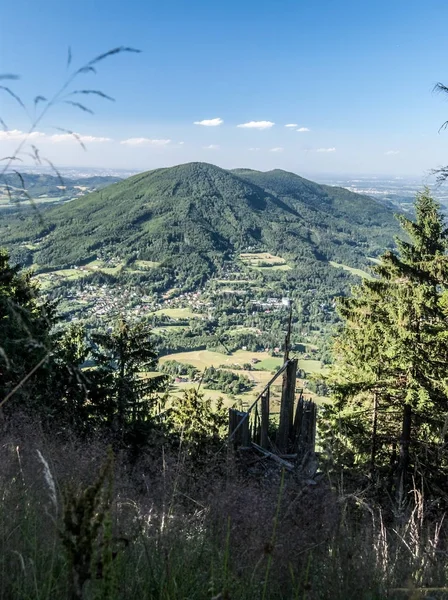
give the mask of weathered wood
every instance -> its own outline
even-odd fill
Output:
[[[377,445],[378,414],[378,391],[376,390],[374,391],[373,402],[372,427],[371,442],[370,471],[372,475],[374,474],[376,461]]]
[[[300,390],[300,393],[296,408],[293,427],[293,433],[294,447],[296,447],[296,443],[298,438],[300,434],[302,422],[303,412],[303,390]]]
[[[267,449],[269,444],[268,434],[269,426],[270,395],[270,391],[269,388],[261,398],[261,420],[260,443],[261,447]]]
[[[288,450],[290,436],[292,428],[292,422],[294,403],[297,368],[298,359],[293,359],[288,362],[283,384],[280,414],[280,420],[276,443],[281,452],[287,452]]]
[[[272,384],[286,369],[289,363],[289,361],[283,364],[281,368],[274,375],[269,381],[263,389],[258,395],[252,404],[248,409],[246,413],[246,419],[248,419],[250,413],[253,408],[258,402],[262,395],[269,389]],[[229,435],[229,441],[234,437],[236,433],[242,425],[243,421],[241,421]]]
[[[294,448],[297,452],[299,461],[306,455],[314,454],[315,450],[316,421],[317,417],[317,407],[315,403],[310,400],[306,401],[301,397],[298,404],[295,417],[294,430],[295,434],[294,441]]]
[[[411,430],[412,426],[412,408],[410,404],[405,404],[403,408],[403,417],[399,451],[399,458],[396,479],[396,500],[399,507],[402,503],[406,493],[407,483],[407,479],[410,457]]]
[[[259,422],[258,403],[255,407],[252,428],[252,440],[256,441],[258,444],[260,441],[260,429]]]
[[[291,463],[281,458],[277,455],[263,448],[257,444],[253,442],[252,441],[252,446],[260,452],[265,456],[270,458],[285,468],[291,471],[294,470],[294,465]]]
[[[237,409],[229,408],[229,438],[234,440],[235,447],[244,446],[249,446],[251,439],[249,424],[248,413],[236,410]]]

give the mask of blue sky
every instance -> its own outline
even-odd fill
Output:
[[[439,127],[448,117],[448,98],[431,93],[436,81],[448,82],[448,2],[436,0],[340,1],[264,0],[176,0],[152,1],[79,0],[74,2],[17,0],[3,4],[0,25],[0,73],[18,73],[22,78],[6,83],[31,107],[35,95],[51,96],[66,76],[67,46],[72,46],[74,67],[109,49],[123,44],[141,49],[142,54],[123,54],[98,64],[98,73],[83,75],[73,89],[99,89],[117,99],[113,103],[83,96],[82,100],[96,112],[93,116],[64,103],[55,107],[38,127],[32,140],[50,159],[61,165],[148,169],[201,159],[224,167],[283,168],[300,173],[377,173],[422,176],[431,168],[448,163],[448,132],[439,134]],[[0,115],[11,131],[0,133],[0,155],[12,153],[30,124],[26,116],[10,96],[0,94]],[[79,133],[86,142],[87,153],[72,139],[66,139],[52,127],[59,126]],[[237,127],[254,121],[256,126]]]

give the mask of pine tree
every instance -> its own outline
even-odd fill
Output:
[[[335,398],[334,408],[328,411],[339,441],[338,451],[349,453],[361,472],[375,471],[384,477],[389,471],[391,484],[400,503],[411,481],[410,474],[416,476],[433,489],[443,482],[448,460],[443,451],[445,439],[445,421],[448,415],[448,313],[447,309],[448,263],[448,240],[439,206],[426,190],[416,197],[416,221],[401,215],[399,219],[408,240],[397,240],[398,253],[386,252],[373,270],[376,277],[356,287],[352,297],[341,300],[339,310],[345,324],[336,345],[337,365],[333,371]]]

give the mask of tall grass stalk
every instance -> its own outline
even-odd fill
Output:
[[[267,595],[269,577],[273,559],[273,555],[275,547],[277,532],[277,528],[279,520],[280,515],[280,511],[284,487],[285,477],[285,468],[282,471],[277,503],[275,515],[273,523],[273,527],[270,545],[267,549],[268,556],[265,574],[262,598],[262,600],[266,600]]]

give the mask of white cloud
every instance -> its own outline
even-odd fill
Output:
[[[33,141],[38,139],[44,142],[58,143],[59,142],[70,142],[95,143],[108,142],[112,141],[111,138],[103,137],[97,137],[89,135],[84,135],[77,133],[73,134],[67,133],[49,135],[42,132],[36,131],[29,133],[18,130],[11,130],[9,131],[0,131],[0,141]]]
[[[284,148],[282,147],[275,147],[270,149],[271,152],[283,152]]]
[[[310,130],[309,128],[305,127],[301,127],[296,130],[296,131],[301,132],[309,132]]]
[[[316,152],[323,153],[328,153],[335,152],[336,150],[336,148],[334,147],[330,148],[320,148],[316,150]]]
[[[219,145],[211,144],[207,146],[204,146],[204,149],[216,150],[220,149],[220,147]]]
[[[207,119],[200,121],[195,121],[194,124],[209,127],[215,127],[220,125],[224,122],[223,119],[219,118]]]
[[[298,124],[296,123],[289,123],[291,124],[286,124],[285,127],[290,128],[294,128],[298,126]]]
[[[258,147],[251,147],[250,146],[249,151],[258,151],[261,149]]]
[[[0,141],[22,141],[27,139],[32,140],[39,138],[43,138],[46,137],[44,133],[36,131],[29,134],[25,132],[18,130],[11,130],[7,131],[0,131]]]
[[[148,145],[159,146],[163,146],[167,145],[171,143],[171,139],[152,139],[142,137],[138,138],[131,138],[121,141],[120,144],[132,146]]]
[[[70,142],[76,141],[84,143],[100,143],[109,142],[113,140],[111,138],[103,137],[97,137],[88,135],[74,134],[64,133],[66,134],[56,134],[49,136],[49,140],[56,143],[69,141]]]
[[[385,155],[390,155],[388,156],[395,155],[396,155],[400,153],[400,151],[396,150],[389,150],[385,152]]]
[[[251,121],[249,122],[237,125],[238,128],[257,129],[264,130],[262,129],[267,129],[272,127],[276,124],[275,123],[270,121]]]

